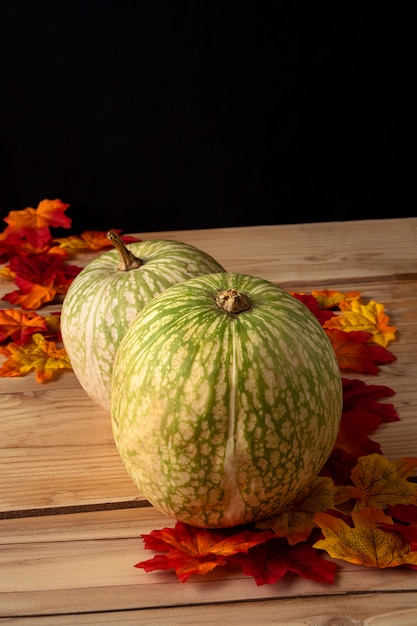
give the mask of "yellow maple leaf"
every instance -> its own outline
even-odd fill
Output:
[[[411,550],[409,542],[399,534],[381,528],[381,523],[392,524],[393,520],[380,509],[367,508],[352,512],[353,528],[339,518],[327,513],[317,512],[313,521],[320,527],[325,538],[318,541],[313,545],[314,549],[324,549],[331,557],[366,566],[382,568],[393,567],[406,564],[417,565],[417,553]]]
[[[356,499],[354,510],[370,507],[384,509],[389,505],[395,505],[399,504],[406,505],[412,504],[417,506],[417,485],[407,480],[417,466],[417,458],[411,457],[404,457],[391,462],[380,454],[374,453],[359,458],[356,466],[352,469],[351,476],[354,487],[345,487],[345,491],[350,489],[351,497]]]
[[[8,280],[14,280],[15,276],[16,276],[14,272],[12,272],[10,268],[6,265],[0,269],[0,278],[2,278]]]
[[[42,383],[55,379],[61,370],[72,368],[67,354],[64,348],[58,348],[54,342],[46,340],[41,333],[36,333],[31,337],[31,341],[24,345],[16,345],[12,343],[4,347],[0,346],[0,353],[7,357],[0,369],[0,376],[11,377],[25,375],[31,371],[35,371],[37,382]]]
[[[389,326],[389,318],[384,311],[384,305],[371,300],[366,306],[355,299],[349,302],[345,301],[340,303],[342,314],[334,316],[325,322],[324,327],[330,329],[334,328],[348,332],[361,330],[373,334],[373,341],[384,347],[391,341],[395,339],[396,326]]]
[[[306,540],[314,527],[313,518],[316,512],[321,511],[325,511],[335,507],[335,499],[338,489],[334,485],[332,479],[325,477],[315,477],[300,493],[295,500],[283,507],[274,517],[256,524],[257,527],[263,529],[272,529],[279,537],[286,537],[290,545]]]

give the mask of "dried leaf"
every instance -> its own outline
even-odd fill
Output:
[[[417,485],[407,480],[417,466],[417,458],[411,457],[406,457],[390,462],[383,456],[379,454],[372,454],[360,458],[352,471],[351,476],[354,487],[352,487],[352,497],[356,498],[355,510],[370,507],[384,509],[389,505],[403,504],[407,505],[412,504],[417,506]]]
[[[97,251],[112,248],[112,244],[107,237],[107,231],[95,231],[89,230],[83,232],[80,236],[76,235],[72,235],[66,238],[57,238],[53,240],[58,243],[58,247],[69,249],[73,252],[84,250],[88,250]],[[129,243],[139,241],[139,239],[132,236],[124,235],[120,237],[125,243]],[[114,232],[120,235],[121,231],[114,229]]]
[[[297,299],[301,302],[313,313],[322,326],[329,320],[336,315],[331,311],[323,309],[319,307],[319,303],[313,295],[291,292],[291,295]]]
[[[236,529],[216,531],[196,528],[177,521],[175,528],[167,528],[153,531],[148,535],[142,535],[146,549],[165,551],[166,555],[157,555],[152,559],[138,563],[134,567],[140,567],[148,571],[152,571],[156,569],[174,569],[179,579],[184,582],[193,574],[205,574],[220,565],[225,565],[229,556],[239,552],[247,552],[249,548],[263,542],[273,534],[269,531],[259,532],[247,530],[236,532]]]
[[[417,505],[407,505],[397,504],[395,505],[390,505],[388,508],[388,513],[394,520],[409,524],[417,524]]]
[[[325,538],[318,541],[313,545],[314,549],[324,549],[331,557],[362,565],[381,568],[392,567],[407,564],[417,565],[417,552],[412,551],[408,542],[400,535],[394,532],[387,532],[380,524],[391,524],[393,520],[381,510],[372,508],[365,508],[358,511],[352,511],[353,528],[347,525],[343,520],[328,513],[320,512],[315,515],[314,521],[321,529]]]
[[[36,209],[29,207],[25,209],[16,211],[10,211],[8,215],[4,220],[8,225],[4,232],[6,237],[17,234],[21,237],[26,237],[29,243],[36,248],[42,248],[51,238],[49,227],[53,226],[67,228],[71,226],[71,220],[64,214],[69,205],[63,203],[58,199],[53,200],[44,200],[39,203]]]
[[[389,319],[384,310],[384,305],[371,300],[366,306],[355,300],[354,301],[341,303],[342,314],[334,316],[323,324],[326,329],[338,329],[346,332],[357,331],[363,331],[371,333],[374,341],[384,347],[391,341],[395,339],[396,326],[389,326]]]
[[[27,342],[31,335],[37,332],[42,332],[47,330],[47,326],[45,318],[34,311],[24,313],[16,309],[4,309],[0,311],[0,343],[8,339],[13,341],[17,345],[23,344]]]
[[[257,585],[274,584],[288,572],[294,573],[306,579],[333,584],[336,568],[336,564],[328,560],[323,559],[309,544],[303,543],[291,546],[283,539],[277,538],[271,538],[264,543],[249,549],[248,554],[237,554],[229,558],[227,562],[240,565],[245,575],[253,576]]]
[[[30,342],[19,346],[12,343],[0,348],[0,353],[7,357],[0,369],[0,376],[12,377],[25,375],[31,371],[35,371],[37,382],[42,383],[55,379],[62,370],[71,369],[71,364],[64,348],[57,348],[55,343],[46,339],[39,332],[31,336]]]
[[[81,268],[74,265],[65,264],[60,257],[42,253],[37,255],[30,255],[23,257],[16,256],[11,259],[9,265],[11,271],[15,277],[15,283],[19,290],[10,292],[3,296],[3,299],[13,304],[17,304],[26,309],[38,309],[44,304],[53,300],[57,294],[65,294],[75,276],[80,272]]]
[[[321,309],[328,309],[339,308],[342,302],[348,302],[352,300],[358,300],[361,295],[359,292],[349,292],[345,293],[339,292],[335,290],[313,290],[311,293],[316,299]]]
[[[347,412],[355,408],[359,408],[377,414],[383,422],[399,421],[398,414],[393,404],[379,402],[380,399],[395,395],[395,391],[391,388],[387,386],[368,384],[358,379],[350,379],[342,378],[343,392],[343,410]]]
[[[273,518],[257,523],[258,528],[266,529],[271,528],[277,536],[284,537],[288,540],[289,544],[293,545],[299,542],[306,541],[314,527],[313,518],[317,511],[324,511],[335,507],[335,496],[338,492],[332,480],[327,477],[315,477],[300,493],[295,500],[291,502],[281,509]]]
[[[371,440],[368,435],[376,431],[381,423],[381,419],[378,414],[359,408],[355,408],[349,411],[343,411],[336,441],[334,446],[334,450],[342,449],[356,459],[362,456],[375,452],[379,452],[381,448],[379,443]]]
[[[398,523],[387,523],[381,522],[379,527],[383,529],[387,532],[395,532],[403,537],[408,543],[412,551],[417,551],[417,524],[411,525],[406,525]]]
[[[362,373],[375,374],[378,372],[378,365],[387,364],[396,360],[396,357],[385,348],[379,345],[373,345],[368,342],[373,337],[371,333],[360,331],[345,332],[337,329],[325,329],[336,355],[340,368]]]

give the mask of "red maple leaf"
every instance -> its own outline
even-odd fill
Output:
[[[378,402],[379,398],[393,395],[394,391],[389,387],[378,385],[369,385],[360,380],[342,378],[343,392],[343,410],[337,438],[333,449],[327,461],[320,474],[331,477],[336,485],[345,485],[350,483],[350,474],[359,457],[369,454],[382,452],[380,444],[370,439],[369,435],[377,430],[381,423],[385,422],[398,421],[399,417],[393,405]]]
[[[370,344],[373,337],[371,333],[363,331],[355,331],[347,332],[336,329],[325,329],[334,349],[339,365],[341,369],[347,369],[361,373],[376,374],[378,371],[378,365],[387,364],[393,362],[397,358],[383,346]]]
[[[411,524],[417,524],[417,505],[410,504],[406,505],[402,504],[396,504],[388,507],[388,513],[393,519],[404,523]]]
[[[402,536],[410,545],[410,548],[413,552],[417,551],[417,525],[412,526],[396,523],[391,524],[387,523],[382,523],[378,525],[386,531],[390,532],[394,532]]]
[[[383,423],[388,422],[399,421],[399,416],[393,404],[389,403],[380,403],[378,399],[389,397],[395,395],[395,391],[391,388],[387,386],[368,384],[358,379],[350,379],[342,378],[343,392],[343,406],[345,412],[354,408],[361,408],[379,415]]]
[[[303,294],[292,292],[291,291],[291,295],[301,302],[313,313],[320,323],[322,325],[331,318],[335,316],[335,313],[329,310],[320,308],[318,300],[312,295],[308,294]]]
[[[74,277],[80,272],[82,268],[64,263],[61,257],[44,253],[32,255],[14,257],[10,260],[9,268],[15,277],[15,283],[19,290],[5,294],[2,298],[13,304],[18,304],[25,309],[37,309],[54,298],[56,294],[65,294]]]
[[[323,559],[313,547],[305,542],[290,546],[285,539],[274,537],[261,544],[249,549],[247,553],[236,554],[228,558],[228,562],[241,566],[243,573],[254,577],[257,585],[277,583],[287,572],[295,573],[303,578],[333,584],[337,566],[334,562]]]
[[[225,565],[229,556],[238,552],[247,552],[249,548],[262,542],[273,535],[269,530],[260,532],[248,530],[235,531],[237,529],[213,530],[202,529],[190,526],[181,522],[177,522],[174,528],[165,528],[161,530],[155,530],[146,535],[142,535],[146,549],[167,552],[163,555],[157,555],[153,558],[136,564],[135,567],[142,568],[147,572],[159,569],[167,570],[174,569],[180,581],[184,582],[193,574],[205,574],[217,567]]]

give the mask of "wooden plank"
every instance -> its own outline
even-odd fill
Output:
[[[417,622],[417,592],[376,593],[356,594],[352,596],[332,596],[285,598],[270,600],[217,604],[195,605],[164,608],[78,614],[28,617],[0,618],[0,624],[5,623],[17,626],[68,626],[87,625],[118,626],[142,624],[162,624],[166,626],[218,626],[219,622],[237,624],[241,626],[322,626],[329,625],[351,626],[361,624],[384,626],[415,626]]]
[[[173,607],[228,603],[233,602],[252,601],[318,596],[339,598],[340,594],[380,592],[415,592],[417,588],[417,572],[406,568],[378,570],[340,562],[340,568],[334,585],[323,584],[288,575],[276,584],[257,586],[252,578],[244,576],[238,568],[229,570],[218,568],[206,576],[195,576],[185,583],[180,583],[173,572],[159,572],[147,573],[133,566],[139,561],[152,558],[153,552],[144,550],[140,535],[165,526],[173,526],[172,522],[152,508],[124,511],[112,511],[1,521],[0,580],[0,606],[2,615],[15,616],[57,615],[88,612],[97,613],[122,610],[169,609]]]
[[[183,241],[196,245],[216,258],[229,271],[237,271],[263,277],[273,281],[301,281],[307,275],[310,281],[360,280],[384,276],[398,277],[399,274],[417,273],[417,218],[355,221],[263,226],[191,231],[163,231],[156,233],[138,233],[139,238],[165,238]]]

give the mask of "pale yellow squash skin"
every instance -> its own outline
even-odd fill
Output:
[[[173,518],[195,526],[212,528],[234,526],[270,517],[299,493],[324,465],[336,441],[342,410],[342,390],[340,370],[331,344],[316,318],[302,303],[269,281],[240,274],[217,273],[190,280],[166,290],[144,308],[130,327],[120,345],[113,370],[111,414],[115,442],[128,472],[140,491],[153,505]],[[226,312],[216,304],[216,293],[232,289],[246,295],[250,307],[236,314]]]
[[[64,300],[61,316],[61,330],[64,344],[74,371],[80,383],[92,400],[110,412],[110,389],[112,369],[117,349],[122,338],[139,311],[156,295],[172,285],[202,274],[223,271],[223,267],[214,259],[203,251],[193,246],[180,242],[164,240],[144,240],[126,246],[134,255],[142,260],[140,267],[126,271],[118,270],[119,256],[117,250],[110,250],[88,264],[71,284]]]

